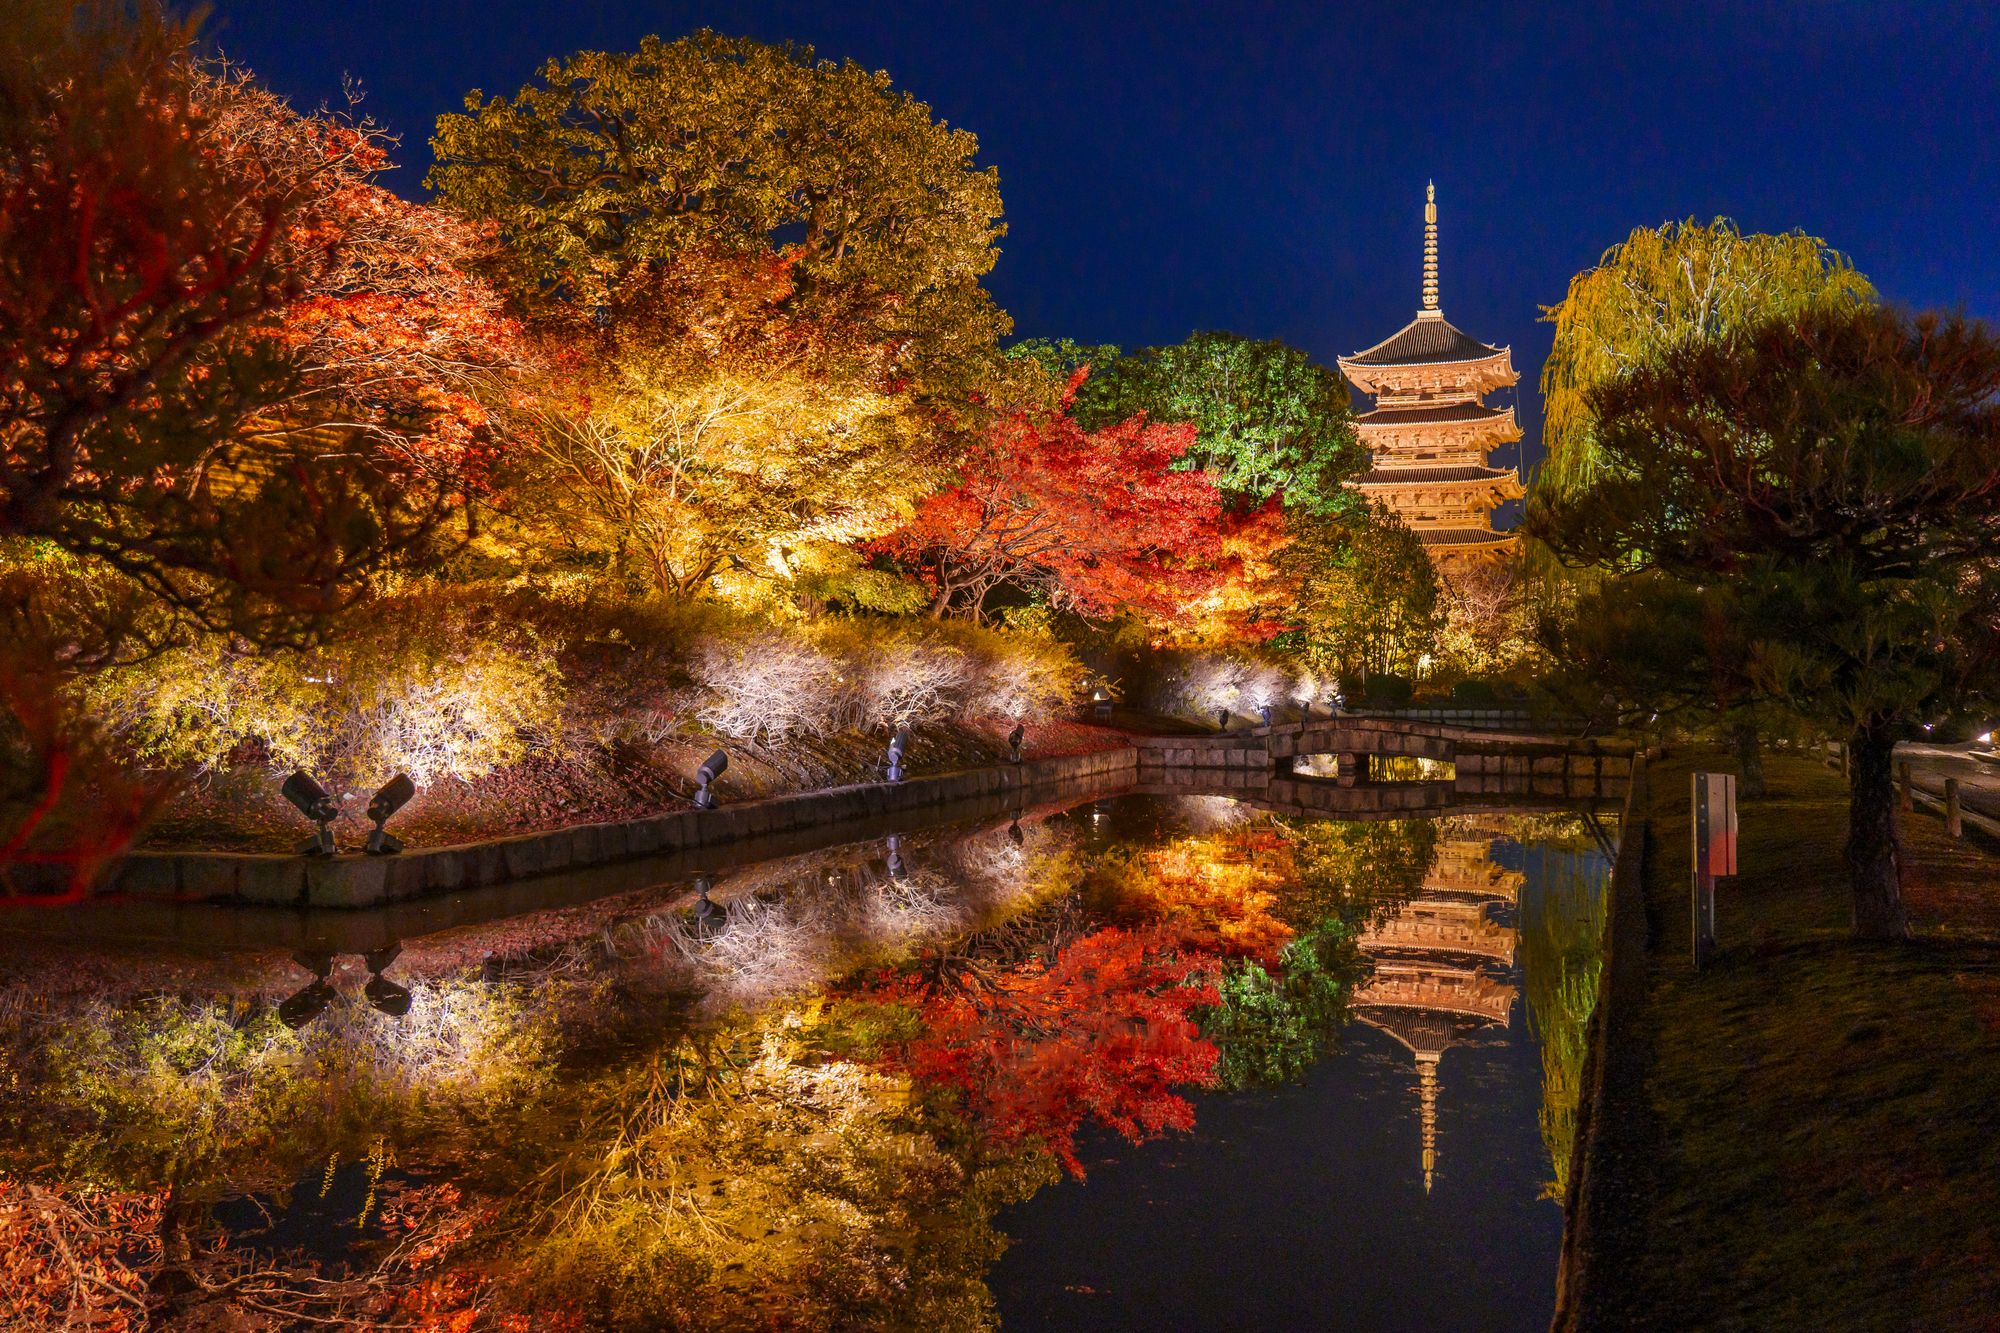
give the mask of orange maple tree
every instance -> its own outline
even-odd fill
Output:
[[[1075,1176],[1085,1175],[1075,1150],[1075,1133],[1092,1117],[1136,1143],[1193,1125],[1192,1107],[1174,1088],[1211,1085],[1219,1054],[1187,1016],[1194,1006],[1217,1003],[1214,958],[1194,947],[1185,930],[1170,924],[1131,930],[1104,927],[1064,947],[1052,967],[1033,961],[982,977],[978,984],[928,988],[919,977],[902,977],[885,989],[921,1004],[927,1035],[901,1050],[895,1060],[921,1083],[958,1090],[966,1110],[990,1142],[1005,1149],[1038,1140]]]
[[[983,616],[986,597],[1003,582],[1036,589],[1053,605],[1099,616],[1126,605],[1159,622],[1183,623],[1189,607],[1216,584],[1226,522],[1217,490],[1205,473],[1170,470],[1196,439],[1193,425],[1150,424],[1141,416],[1086,433],[1068,412],[1088,368],[1073,374],[1056,409],[1026,408],[998,414],[962,463],[957,483],[926,499],[912,520],[870,546],[916,572],[931,592],[931,615]]]

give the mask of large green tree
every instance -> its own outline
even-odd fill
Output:
[[[1121,356],[1116,346],[1037,340],[1016,345],[1011,354],[1032,358],[1057,377],[1087,365],[1092,373],[1077,393],[1072,412],[1086,431],[1097,430],[1143,412],[1152,421],[1194,424],[1198,439],[1179,466],[1206,471],[1233,501],[1250,506],[1280,496],[1289,510],[1330,517],[1359,509],[1360,495],[1345,484],[1368,467],[1370,458],[1353,428],[1349,394],[1342,377],[1277,339],[1261,341],[1226,332],[1197,332],[1182,343]]]
[[[1417,674],[1435,651],[1444,621],[1439,578],[1418,538],[1386,506],[1375,505],[1335,518],[1295,514],[1288,519],[1292,540],[1274,559],[1295,588],[1295,600],[1284,618],[1292,627],[1284,637],[1318,668],[1359,684],[1371,674]]]
[[[1713,341],[1690,341],[1588,395],[1603,463],[1582,488],[1532,496],[1525,525],[1567,561],[1637,574],[1654,570],[1701,589],[1721,587],[1745,655],[1744,673],[1764,696],[1849,739],[1853,757],[1847,854],[1856,936],[1889,939],[1907,934],[1894,828],[1893,747],[1920,725],[1995,696],[2000,679],[2000,342],[1977,322],[1862,308],[1812,310]]]
[[[1713,341],[1759,321],[1814,310],[1842,310],[1874,302],[1876,292],[1845,258],[1818,239],[1800,233],[1744,235],[1726,218],[1703,227],[1691,220],[1635,229],[1626,241],[1606,251],[1599,264],[1573,278],[1564,301],[1544,309],[1544,319],[1556,325],[1553,346],[1542,373],[1545,461],[1537,485],[1558,491],[1587,487],[1606,463],[1589,394],[1596,386],[1651,364],[1688,340]]]
[[[466,114],[441,116],[433,143],[438,163],[426,180],[444,207],[469,219],[496,222],[503,242],[500,271],[526,308],[600,309],[644,266],[694,251],[781,252],[791,261],[802,304],[822,293],[894,347],[917,402],[949,413],[969,400],[992,368],[997,339],[1010,325],[978,282],[998,258],[993,244],[1004,232],[996,169],[975,169],[976,137],[933,120],[928,107],[857,64],[815,60],[812,49],[702,33],[670,43],[649,36],[633,54],[586,52],[548,63],[510,99],[469,93]]]

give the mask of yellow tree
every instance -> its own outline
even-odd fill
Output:
[[[532,310],[593,311],[651,264],[697,250],[759,255],[782,252],[794,261],[800,305],[831,297],[891,351],[914,402],[946,416],[961,409],[994,371],[996,341],[1011,325],[978,283],[998,257],[993,243],[1004,233],[996,170],[975,168],[976,137],[932,120],[928,106],[891,87],[887,74],[815,59],[811,50],[701,32],[670,44],[649,36],[635,54],[587,52],[549,63],[511,99],[467,95],[467,114],[441,116],[433,143],[439,163],[427,179],[441,206],[470,220],[495,223],[503,244],[498,266],[519,301]],[[854,306],[850,294],[864,289],[870,299]]]
[[[693,251],[639,273],[613,293],[599,331],[584,334],[569,386],[534,433],[519,512],[576,546],[596,547],[670,597],[691,597],[719,583],[744,599],[759,585],[800,593],[854,570],[853,543],[897,527],[940,476],[906,386],[894,375],[889,349],[865,336],[864,327],[821,299],[814,314],[799,312],[793,260]]]
[[[1597,266],[1573,277],[1564,301],[1544,309],[1543,320],[1557,324],[1553,346],[1542,373],[1546,458],[1537,485],[1563,493],[1592,485],[1605,466],[1589,391],[1626,373],[1655,364],[1671,350],[1689,341],[1709,342],[1769,318],[1872,304],[1877,296],[1868,280],[1821,240],[1800,233],[1743,235],[1729,219],[1719,218],[1705,227],[1691,220],[1635,229],[1626,241],[1606,251]]]

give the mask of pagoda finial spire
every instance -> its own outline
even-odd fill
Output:
[[[1437,213],[1434,182],[1427,182],[1427,200],[1425,210],[1425,242],[1422,292],[1424,313],[1434,315],[1439,313],[1437,255]]]

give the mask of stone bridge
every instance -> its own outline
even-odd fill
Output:
[[[1219,794],[1280,813],[1329,815],[1350,819],[1395,819],[1433,813],[1517,809],[1586,800],[1622,801],[1629,781],[1634,743],[1627,741],[1474,730],[1395,718],[1339,717],[1206,735],[1134,738],[1138,761],[1136,791],[1166,795]],[[1426,760],[1451,767],[1450,773],[1417,780],[1380,781],[1369,777],[1369,756]],[[1333,759],[1333,776],[1300,773],[1298,761],[1319,755]]]

